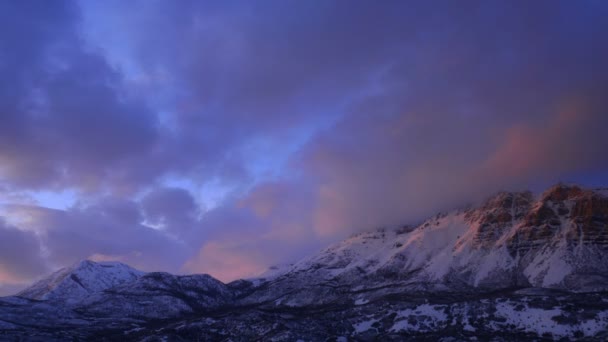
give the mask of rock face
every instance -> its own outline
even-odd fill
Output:
[[[57,272],[14,297],[0,299],[0,334],[17,337],[38,336],[43,340],[72,338],[95,339],[147,340],[151,336],[190,340],[324,340],[328,338],[366,340],[441,339],[445,337],[467,340],[473,337],[498,340],[555,339],[608,339],[608,206],[607,190],[588,190],[560,184],[551,188],[537,198],[530,192],[498,194],[476,208],[437,215],[416,226],[379,230],[355,235],[295,264],[272,271],[260,279],[236,281],[226,285],[207,275],[176,276],[165,273],[144,273],[118,263],[95,263],[87,261]]]

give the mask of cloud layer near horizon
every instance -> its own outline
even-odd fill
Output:
[[[0,242],[0,281],[8,291],[53,269],[86,258],[124,261],[146,270],[209,273],[225,281],[254,274],[273,264],[292,260],[353,232],[381,225],[405,224],[502,190],[537,189],[562,179],[595,186],[607,182],[608,70],[608,6],[600,2],[419,2],[386,1],[381,4],[362,1],[175,2],[107,1],[102,3],[62,1],[22,1],[0,3],[0,74]]]

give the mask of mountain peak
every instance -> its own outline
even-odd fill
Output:
[[[37,282],[30,287],[20,292],[18,296],[34,299],[43,300],[65,300],[69,302],[73,302],[78,301],[83,298],[94,292],[101,291],[126,282],[135,280],[146,274],[120,262],[96,262],[89,260],[83,260],[68,267],[60,269],[47,277]]]
[[[550,201],[557,202],[574,199],[581,196],[581,195],[594,193],[590,190],[584,190],[579,186],[574,184],[558,183],[547,190],[541,195],[541,199],[543,202]]]

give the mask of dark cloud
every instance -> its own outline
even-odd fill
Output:
[[[148,223],[156,226],[165,227],[177,233],[183,233],[196,227],[198,222],[198,217],[201,211],[191,194],[186,190],[178,188],[158,188],[147,194],[141,201],[146,220]]]
[[[24,205],[7,207],[7,218],[21,217],[19,228],[35,232],[53,264],[65,264],[86,257],[122,259],[148,269],[211,272],[226,280],[242,275],[251,275],[268,264],[290,260],[354,231],[376,226],[411,222],[504,189],[539,188],[559,179],[585,183],[608,170],[607,140],[608,42],[608,6],[598,1],[475,2],[331,1],[205,2],[53,2],[0,3],[0,18],[6,28],[0,36],[0,190],[14,202],[27,189],[77,189],[78,203],[62,211]],[[212,184],[228,193],[221,201],[203,203]],[[171,188],[168,180],[185,180],[192,187]],[[608,181],[603,175],[593,181]]]
[[[139,203],[112,198],[105,198],[94,203],[78,205],[66,210],[57,210],[34,206],[12,206],[9,211],[12,217],[23,218],[20,226],[41,236],[41,242],[46,252],[46,257],[51,264],[57,266],[68,265],[82,259],[90,258],[98,260],[119,260],[147,270],[178,269],[188,255],[188,246],[167,234],[165,230],[158,230],[142,225],[142,215]]]
[[[40,245],[37,237],[30,232],[18,230],[17,228],[8,224],[0,218],[0,282],[4,283],[21,285],[47,271],[47,265],[42,256]]]
[[[0,170],[0,180],[16,188],[34,188],[60,186],[74,186],[93,190],[110,179],[118,183],[134,171],[127,164],[141,158],[141,154],[148,153],[156,139],[156,118],[142,102],[132,99],[121,87],[122,77],[99,55],[88,50],[79,35],[79,9],[73,2],[61,1],[50,4],[40,1],[26,1],[15,3],[2,3],[0,18],[8,29],[0,31],[0,69],[3,76],[0,82],[0,159],[2,163]]]

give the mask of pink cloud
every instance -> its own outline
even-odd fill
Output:
[[[516,124],[506,129],[503,140],[499,145],[494,153],[489,156],[480,169],[484,176],[493,180],[510,180],[524,179],[539,173],[552,174],[564,174],[575,169],[584,167],[590,160],[588,154],[593,155],[592,150],[598,147],[589,144],[584,135],[593,134],[592,126],[596,123],[590,115],[590,105],[580,100],[572,100],[559,105],[556,109],[554,114],[539,123],[522,123]]]
[[[242,278],[252,277],[263,272],[268,266],[266,261],[259,255],[254,254],[249,250],[244,250],[238,241],[211,241],[203,245],[196,256],[188,261],[183,268],[186,272],[193,273],[207,273],[220,280],[226,282]]]

